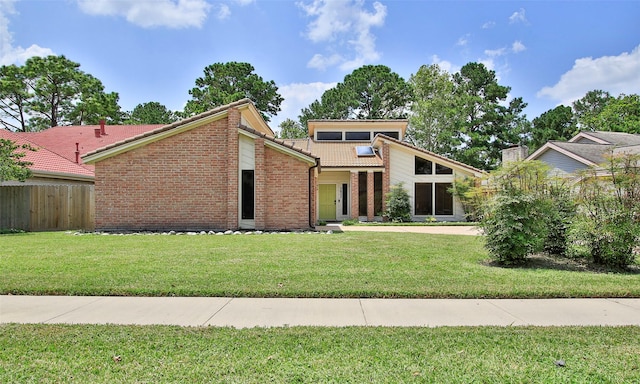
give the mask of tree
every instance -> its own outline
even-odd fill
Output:
[[[573,103],[573,110],[578,126],[582,130],[587,131],[606,130],[601,127],[598,117],[612,99],[614,99],[608,92],[601,90],[593,90],[588,92],[584,97],[578,100]]]
[[[391,190],[386,194],[385,209],[385,216],[393,222],[411,222],[411,204],[409,195],[402,183],[398,183],[398,184],[391,186]]]
[[[526,105],[521,98],[514,98],[505,106],[510,87],[499,85],[494,71],[487,69],[482,63],[468,63],[457,73],[453,75],[455,90],[457,116],[455,123],[456,138],[460,144],[453,153],[453,159],[481,169],[494,169],[498,164],[501,157],[501,150],[515,144],[520,144],[526,135],[529,128],[525,117],[522,113]]]
[[[280,131],[279,138],[286,139],[306,138],[308,135],[307,129],[297,122],[293,120],[288,118],[279,125]]]
[[[17,151],[18,149],[35,150],[30,146],[26,144],[20,146],[10,140],[4,139],[0,139],[0,183],[4,181],[13,180],[23,181],[32,175],[29,167],[33,163],[21,160],[27,153]]]
[[[309,107],[302,110],[300,121],[304,126],[309,119],[394,119],[405,118],[411,98],[411,88],[405,80],[387,66],[381,65],[366,65],[355,70],[344,78],[343,82],[339,83],[333,88],[326,91],[322,96],[320,101],[314,101]]]
[[[409,82],[413,91],[413,101],[411,105],[411,114],[406,135],[407,140],[414,145],[445,156],[452,156],[453,148],[459,143],[454,140],[455,136],[454,129],[456,114],[454,92],[454,84],[449,73],[441,69],[437,64],[427,66],[423,65],[416,74],[411,76]]]
[[[23,69],[14,65],[0,67],[0,123],[3,128],[14,131],[25,131],[27,122],[27,114],[26,110],[28,105],[29,95],[26,79]]]
[[[636,94],[628,95],[621,94],[616,98],[609,100],[596,119],[600,130],[631,133],[635,134],[640,133],[640,96]]]
[[[246,98],[251,99],[262,114],[266,122],[270,121],[270,117],[275,115],[281,110],[280,106],[283,100],[282,96],[278,93],[278,89],[273,80],[265,81],[258,75],[254,73],[254,68],[250,63],[230,62],[226,63],[215,63],[206,67],[204,71],[204,77],[197,78],[195,82],[196,87],[192,88],[189,93],[193,98],[186,103],[185,112],[188,116],[204,112],[210,109]]]
[[[61,56],[30,57],[22,67],[4,66],[0,69],[0,98],[2,125],[6,128],[23,132],[40,130],[59,125],[97,124],[99,120],[105,119],[113,123],[121,122],[122,114],[118,106],[118,93],[105,93],[103,84],[94,77],[79,70],[80,65]]]
[[[169,124],[179,120],[175,113],[170,110],[165,106],[158,102],[148,102],[146,103],[138,104],[130,114],[127,123],[132,124]]]
[[[540,147],[550,140],[558,140],[565,141],[574,136],[577,132],[577,127],[571,107],[561,105],[553,109],[545,112],[538,117],[533,119],[532,124],[531,138],[530,145],[534,150]]]

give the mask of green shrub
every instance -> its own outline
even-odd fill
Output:
[[[411,221],[411,207],[409,193],[403,188],[403,182],[390,187],[392,188],[386,196],[385,204],[386,204],[385,215],[391,222],[407,222]]]
[[[571,196],[569,189],[563,185],[557,184],[549,189],[548,193],[550,208],[547,214],[547,235],[544,242],[544,251],[550,254],[563,256],[567,255],[568,235],[569,229],[575,216],[576,208],[575,200]]]
[[[481,222],[481,226],[486,236],[485,246],[492,257],[501,262],[507,264],[521,263],[531,254],[542,250],[547,229],[543,206],[546,202],[529,193],[498,194],[486,209]]]
[[[343,226],[349,226],[356,225],[360,222],[359,221],[358,219],[349,219],[342,221],[342,223]]]

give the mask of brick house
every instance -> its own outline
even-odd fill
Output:
[[[315,215],[315,195],[309,192],[314,190],[320,160],[310,153],[273,138],[274,134],[251,102],[245,99],[145,133],[90,152],[83,156],[84,163],[95,165],[95,190],[96,230],[157,230],[172,229],[189,230],[250,228],[261,229],[292,229],[309,228],[313,223]]]
[[[84,163],[95,165],[96,211],[96,228],[102,230],[175,229],[190,230],[213,229],[297,229],[313,227],[318,221],[339,221],[350,218],[365,220],[381,220],[385,195],[393,184],[403,183],[411,198],[413,220],[422,220],[428,217],[451,221],[465,220],[462,206],[448,190],[456,177],[480,177],[482,171],[410,145],[403,141],[407,120],[317,120],[309,122],[309,138],[279,141],[250,100],[245,99],[170,125],[164,126],[90,152],[83,156]]]

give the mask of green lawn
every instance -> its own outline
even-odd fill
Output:
[[[230,383],[494,383],[640,383],[640,327],[586,327],[542,328],[523,327],[437,328],[312,328],[306,327],[238,330],[227,328],[187,328],[160,326],[4,325],[0,327],[0,383],[54,382],[59,383],[198,383],[203,382]],[[560,359],[566,363],[564,367],[555,365]]]
[[[279,234],[212,236],[167,236],[157,235],[107,236],[90,234],[79,236],[59,232],[0,235],[0,294],[114,295],[239,296],[264,297],[365,297],[484,298],[603,297],[640,297],[640,273],[607,273],[575,270],[552,261],[525,268],[502,268],[488,264],[481,237],[400,233],[349,232],[340,234]]]

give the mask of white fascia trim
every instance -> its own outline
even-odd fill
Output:
[[[600,144],[611,144],[611,143],[605,140],[595,137],[591,135],[587,132],[581,132],[572,138],[567,141],[572,143],[576,142],[581,138],[585,138]]]
[[[120,145],[96,154],[90,155],[82,158],[85,164],[89,164],[115,156],[149,144],[178,134],[211,122],[219,120],[227,115],[229,111],[225,110],[215,114],[199,119],[171,129],[154,134]]]
[[[597,164],[586,159],[574,153],[549,143],[549,148],[555,150],[560,153],[586,165],[590,166],[597,165]]]
[[[67,173],[47,171],[36,170],[32,170],[32,177],[39,177],[57,179],[63,179],[77,181],[87,181],[94,182],[95,180],[94,176],[82,175]]]

